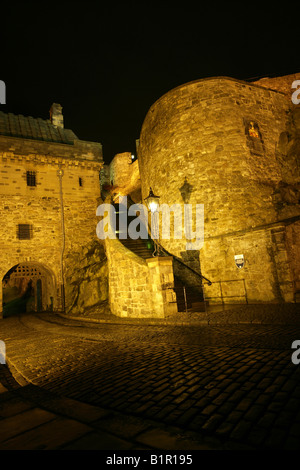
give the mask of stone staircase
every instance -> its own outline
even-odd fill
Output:
[[[126,238],[120,238],[121,233],[121,229],[119,225],[119,216],[120,212],[128,209],[118,204],[113,204],[116,212],[116,234],[120,242],[128,249],[133,252],[138,256],[144,259],[151,258],[154,248],[154,243],[150,238],[145,240],[140,238],[134,240],[128,237]],[[127,223],[126,232],[127,234],[127,229],[131,221],[135,219],[135,217],[127,216]]]
[[[199,279],[201,279],[201,275],[193,270],[195,276],[198,277],[198,285],[190,285],[184,278],[184,271],[191,268],[168,252],[162,247],[162,252],[161,256],[173,256],[173,264],[177,262],[177,275],[174,274],[174,291],[176,292],[178,312],[183,312],[187,311],[192,312],[198,312],[205,311],[207,302],[204,301],[203,292]],[[119,240],[125,247],[138,256],[143,259],[151,258],[153,256],[154,244],[152,238],[144,239],[139,238],[135,240],[128,237],[124,239],[120,237],[121,232],[119,224],[119,216],[120,212],[128,209],[118,204],[114,204],[116,215],[116,234]],[[135,217],[127,216],[127,227]]]
[[[120,240],[123,245],[128,249],[133,252],[140,257],[144,259],[150,258],[152,257],[153,249],[153,243],[150,239],[149,241],[140,239],[133,240],[129,238]]]

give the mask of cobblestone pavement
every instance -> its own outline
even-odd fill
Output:
[[[83,448],[134,449],[275,449],[300,449],[300,366],[292,363],[292,342],[300,338],[300,325],[235,324],[186,326],[90,323],[63,318],[53,314],[27,315],[4,319],[0,325],[0,339],[5,341],[8,363],[15,378],[25,387],[19,387],[7,373],[2,374],[2,387],[38,404],[33,408],[23,402],[22,414],[35,411],[36,427],[47,427],[50,448]],[[34,431],[28,431],[16,437],[0,433],[0,448],[14,448],[30,438]],[[49,438],[52,428],[53,436],[57,419],[74,430],[69,443]],[[2,426],[9,425],[9,419],[0,398],[0,415]],[[53,409],[59,411],[68,409],[69,414],[54,419]],[[80,414],[79,424],[76,412]]]

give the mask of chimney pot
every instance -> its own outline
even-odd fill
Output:
[[[60,104],[54,103],[53,103],[50,109],[50,119],[52,124],[56,127],[64,128],[63,116],[62,111],[62,107]]]

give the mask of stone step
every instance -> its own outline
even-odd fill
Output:
[[[139,256],[145,259],[147,258],[151,258],[152,256],[153,249],[147,247],[146,242],[141,239],[134,240],[129,238],[125,238],[127,239],[120,239],[120,242],[128,249]]]
[[[174,291],[176,292],[178,311],[185,311],[187,307],[189,309],[195,308],[192,306],[195,304],[198,311],[204,311],[206,307],[202,305],[203,301],[203,296],[199,285],[200,291],[194,287],[187,286],[178,276],[174,278]],[[139,238],[135,240],[130,238],[120,239],[119,237],[119,241],[128,249],[134,253],[138,256],[143,259],[151,258],[153,253],[154,243],[151,239],[145,240]],[[125,209],[122,207],[120,208],[116,207],[116,211]],[[120,232],[116,231],[118,237]],[[117,218],[117,228],[118,226],[118,216]],[[184,291],[184,286],[185,288],[185,294]],[[129,224],[129,218],[128,221]]]
[[[190,312],[202,312],[206,311],[206,302],[196,302],[194,303],[185,305],[180,303],[178,306],[178,310],[179,312],[183,312],[187,310],[186,309]]]

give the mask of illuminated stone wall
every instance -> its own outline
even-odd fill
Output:
[[[95,240],[99,241],[96,236],[96,209],[99,203],[100,191],[99,174],[102,164],[101,145],[77,140],[73,145],[28,140],[0,135],[0,212],[1,216],[0,233],[1,244],[0,259],[0,273],[1,279],[16,263],[35,262],[47,268],[55,277],[57,289],[54,301],[54,309],[59,310],[63,308],[62,291],[62,275],[67,268],[66,263],[69,253],[75,253]],[[17,234],[18,224],[29,224],[32,228],[32,238],[28,240],[19,240]],[[26,171],[36,171],[36,186],[27,186]],[[61,185],[58,170],[62,170]]]
[[[164,318],[168,316],[176,315],[177,309],[176,296],[173,289],[174,285],[173,267],[171,258],[152,258],[144,260],[129,250],[117,239],[111,239],[107,238],[105,241],[109,270],[109,303],[111,312],[115,315],[120,317],[147,318]]]
[[[289,98],[295,90],[292,86],[293,82],[300,79],[300,73],[296,73],[288,75],[279,77],[272,77],[274,78],[266,77],[262,78],[258,80],[251,82],[258,85],[262,87],[277,91],[279,91],[283,93]]]
[[[126,195],[130,196],[135,203],[139,203],[141,200],[141,193],[140,189],[141,187],[138,160],[132,161],[132,156],[130,152],[126,152],[115,155],[113,159],[109,165],[104,165],[101,171],[101,187],[105,187],[105,185],[111,185],[112,182],[114,198],[118,202],[118,197]],[[107,193],[104,189],[101,195],[104,199]]]
[[[76,251],[70,251],[65,258],[66,263],[65,274],[66,296],[66,314],[73,316],[81,315],[90,316],[101,313],[109,313],[108,284],[108,264],[104,244],[99,241],[95,240],[78,247]]]
[[[145,118],[140,135],[138,156],[143,199],[148,195],[150,186],[160,197],[160,203],[183,205],[184,200],[191,204],[204,204],[204,244],[200,251],[200,261],[203,274],[213,282],[213,286],[205,288],[206,296],[217,302],[245,301],[252,302],[264,302],[293,301],[295,293],[294,280],[286,233],[287,220],[300,215],[298,199],[288,205],[282,201],[282,187],[287,190],[299,183],[296,159],[291,156],[285,160],[279,150],[279,142],[294,137],[290,131],[287,136],[282,135],[289,127],[290,114],[295,112],[290,95],[280,91],[274,91],[257,85],[223,77],[218,77],[192,82],[178,87],[161,97],[150,109]],[[184,256],[186,240],[172,239],[160,241],[168,251],[180,257]],[[245,263],[242,269],[236,268],[234,255],[244,254]],[[284,175],[291,166],[295,165],[289,172],[290,177],[288,182]],[[225,284],[221,294],[220,282]]]
[[[211,286],[205,285],[205,297],[211,302],[292,302],[299,298],[300,286],[300,169],[300,107],[291,103],[292,82],[300,78],[300,73],[289,76],[249,83],[223,77],[205,79],[185,84],[165,94],[151,107],[144,120],[139,141],[137,161],[132,162],[130,151],[117,154],[108,166],[103,166],[101,145],[76,139],[65,143],[45,141],[42,133],[38,139],[17,137],[1,134],[3,119],[0,115],[0,241],[0,272],[1,278],[14,266],[20,263],[43,267],[51,282],[51,295],[54,289],[54,310],[62,310],[64,295],[68,314],[88,314],[96,308],[106,312],[108,304],[115,315],[133,317],[165,317],[176,313],[172,264],[169,258],[162,261],[152,259],[143,260],[127,249],[117,240],[100,241],[96,235],[96,208],[106,198],[100,193],[99,174],[102,168],[101,184],[113,182],[113,191],[108,189],[106,196],[113,194],[116,203],[119,195],[129,195],[134,202],[141,202],[148,196],[150,187],[160,196],[160,203],[169,205],[204,204],[204,244],[198,253],[202,274],[213,282]],[[170,240],[159,239],[163,246],[172,254],[197,266],[197,253],[187,254],[185,239],[175,239],[172,235]],[[17,236],[18,223],[32,226],[32,239],[20,241]],[[27,186],[26,171],[36,172],[36,186]],[[240,270],[235,263],[235,255],[244,255],[244,265]],[[56,137],[63,128],[60,109],[56,127]]]

